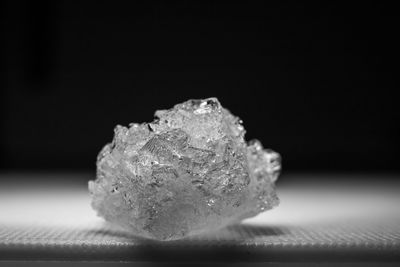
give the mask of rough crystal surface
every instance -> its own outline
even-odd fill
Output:
[[[156,119],[150,123],[132,123],[127,127],[117,125],[112,143],[106,145],[99,154],[97,160],[97,179],[89,182],[89,188],[92,198],[92,205],[99,215],[110,221],[126,228],[136,235],[148,238],[162,240],[172,240],[217,229],[256,215],[277,205],[279,201],[274,190],[274,183],[278,176],[281,167],[279,154],[268,149],[264,149],[258,140],[251,141],[247,144],[244,139],[245,132],[240,119],[232,115],[227,109],[223,108],[215,97],[202,100],[192,100],[176,105],[172,109],[155,111]]]

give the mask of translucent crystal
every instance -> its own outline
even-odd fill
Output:
[[[89,182],[89,189],[92,196],[92,207],[106,220],[124,227],[136,235],[148,238],[162,240],[171,240],[214,230],[256,215],[277,205],[279,201],[274,190],[274,183],[280,172],[280,157],[278,153],[263,148],[260,142],[256,140],[246,144],[244,137],[245,132],[241,120],[222,107],[216,97],[202,100],[191,100],[177,105],[172,109],[155,111],[156,118],[152,123],[132,124],[128,127],[116,126],[113,141],[102,149],[97,158],[97,180]]]

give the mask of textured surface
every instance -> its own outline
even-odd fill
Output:
[[[89,190],[92,196],[92,205],[99,215],[109,221],[125,228],[136,235],[157,240],[174,240],[224,227],[272,208],[278,204],[274,183],[280,171],[280,155],[269,149],[264,149],[259,141],[255,140],[246,143],[244,139],[245,132],[240,119],[232,115],[227,109],[223,108],[215,97],[202,100],[190,100],[166,110],[159,110],[155,112],[156,119],[150,123],[132,123],[127,127],[117,125],[112,143],[106,145],[98,155],[97,164],[97,180],[89,182]]]
[[[0,194],[0,258],[4,260],[41,259],[61,260],[65,259],[80,260],[177,261],[206,261],[210,260],[239,261],[361,261],[365,260],[388,261],[399,260],[400,242],[400,216],[398,210],[400,202],[400,185],[393,179],[387,179],[383,176],[358,177],[350,176],[346,179],[335,176],[325,180],[315,175],[313,180],[308,176],[296,176],[289,179],[300,181],[281,185],[278,190],[282,200],[280,208],[246,221],[240,225],[231,226],[218,232],[199,237],[192,237],[188,239],[168,242],[161,242],[141,240],[133,237],[123,230],[103,223],[89,207],[90,200],[86,193],[84,182],[74,182],[73,175],[60,179],[50,175],[37,177],[42,183],[29,184],[17,176],[8,179],[1,179]],[[327,184],[327,180],[335,181]]]

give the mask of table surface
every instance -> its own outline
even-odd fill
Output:
[[[90,174],[0,174],[0,261],[30,260],[115,261],[216,261],[271,262],[340,261],[344,262],[375,261],[396,262],[400,261],[400,193],[400,178],[393,174],[371,174],[367,175],[355,174],[284,174],[278,184],[278,193],[281,200],[280,206],[243,222],[239,225],[231,226],[216,233],[177,241],[161,242],[138,239],[120,229],[106,223],[91,209],[87,186]]]

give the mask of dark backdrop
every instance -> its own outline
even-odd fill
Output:
[[[395,94],[395,56],[398,44],[397,10],[392,6],[366,3],[355,6],[335,4],[306,5],[281,1],[262,5],[245,1],[241,4],[193,4],[149,4],[145,5],[121,4],[116,1],[34,1],[30,3],[9,0],[4,3],[3,14],[5,47],[2,51],[4,89],[1,94],[1,111],[0,162],[2,170],[47,170],[51,169],[76,170],[93,170],[97,153],[105,143],[111,141],[114,125],[153,120],[154,110],[168,108],[179,102],[192,98],[218,97],[223,105],[243,119],[248,139],[259,138],[266,147],[273,148],[283,155],[284,170],[356,171],[399,170],[396,156],[399,148],[399,114],[398,99]]]

